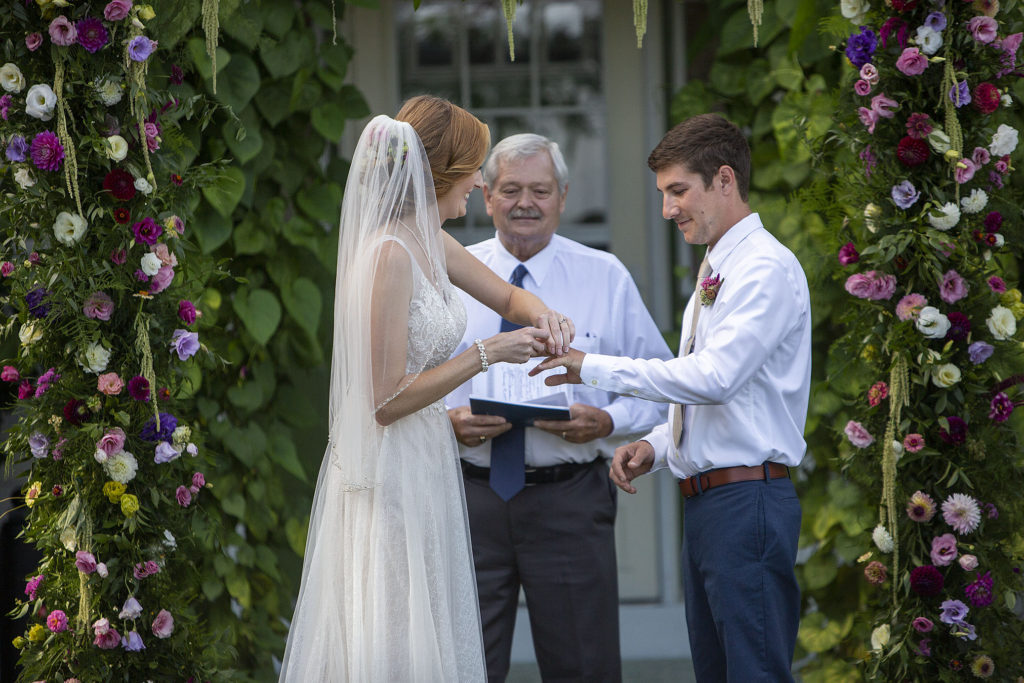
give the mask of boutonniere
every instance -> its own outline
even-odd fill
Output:
[[[707,277],[702,280],[700,284],[700,303],[704,306],[709,306],[714,303],[723,280],[720,274],[713,277]]]

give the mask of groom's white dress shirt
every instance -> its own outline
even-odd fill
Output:
[[[723,278],[715,302],[701,310],[692,354],[668,360],[586,354],[581,373],[583,385],[660,402],[686,404],[682,443],[677,449],[665,423],[643,438],[655,447],[655,470],[667,467],[681,479],[712,468],[759,465],[768,460],[790,466],[799,465],[807,447],[803,436],[809,396],[811,361],[810,346],[811,324],[808,284],[796,256],[765,230],[756,212],[738,222],[722,236],[708,255],[713,275]],[[683,314],[684,324],[689,325],[694,307],[701,305],[697,289]],[[681,339],[686,339],[691,331],[684,328]]]
[[[524,263],[528,271],[522,286],[539,297],[550,307],[571,317],[577,327],[573,347],[586,352],[668,359],[673,356],[645,306],[633,280],[625,266],[613,255],[581,244],[555,234],[547,246]],[[527,371],[542,360],[537,359],[521,365],[505,363],[491,365],[488,371],[463,384],[445,398],[448,408],[468,405],[470,394],[510,401],[524,401],[564,392],[566,405],[581,402],[607,411],[613,420],[614,429],[610,437],[576,445],[539,429],[525,430],[525,466],[542,467],[575,462],[590,462],[597,454],[610,459],[616,447],[636,438],[665,420],[667,406],[584,386],[546,387],[541,376],[528,378]],[[501,317],[460,290],[467,312],[467,331],[453,355],[457,355],[472,345],[475,338],[485,339],[499,332]],[[469,251],[506,281],[520,263],[496,237],[468,247]],[[460,445],[460,457],[473,464],[489,468],[491,440],[472,448]]]

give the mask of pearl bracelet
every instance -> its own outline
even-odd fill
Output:
[[[481,372],[487,372],[489,365],[484,346],[480,338],[473,340],[478,349],[480,357],[481,368]]]

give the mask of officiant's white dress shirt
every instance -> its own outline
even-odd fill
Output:
[[[757,213],[749,215],[729,229],[708,253],[713,275],[723,278],[715,301],[701,310],[692,354],[667,361],[589,354],[583,360],[581,375],[584,385],[659,402],[686,404],[682,447],[674,447],[667,424],[660,425],[644,438],[652,444],[656,453],[655,469],[667,467],[680,479],[709,469],[742,465],[759,465],[768,460],[796,467],[807,449],[803,436],[809,397],[811,360],[810,346],[811,322],[808,286],[803,270],[794,255],[764,228]],[[682,340],[688,337],[693,307],[701,305],[696,291],[683,316]]]
[[[523,264],[529,270],[522,287],[540,297],[550,307],[571,317],[577,327],[573,347],[587,352],[670,359],[671,352],[650,315],[627,268],[614,256],[555,234],[547,246]],[[448,395],[445,402],[449,408],[468,405],[470,394],[510,401],[524,401],[558,393],[565,393],[565,404],[584,403],[608,411],[615,427],[609,437],[578,445],[538,429],[528,428],[525,433],[525,463],[529,468],[576,462],[589,462],[599,455],[610,459],[615,448],[644,434],[666,419],[667,406],[586,386],[547,387],[542,380],[547,373],[531,378],[526,374],[541,358],[523,364],[497,363]],[[467,331],[453,355],[457,355],[472,345],[475,338],[485,339],[499,332],[501,317],[460,290],[467,312]],[[495,237],[468,247],[469,251],[506,281],[520,262]],[[489,468],[491,440],[472,448],[460,444],[460,456],[469,463]]]

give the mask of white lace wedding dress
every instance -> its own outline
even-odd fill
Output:
[[[331,490],[334,467],[326,466],[317,488],[323,510],[322,526],[332,529],[333,541],[343,546],[321,553],[338,567],[324,568],[317,555],[323,542],[307,550],[308,571],[296,610],[281,681],[373,682],[482,682],[487,680],[468,523],[456,441],[442,400],[384,427],[376,470],[378,485],[364,490]],[[408,372],[432,368],[446,361],[463,335],[467,317],[460,299],[445,276],[438,290],[411,257],[414,287],[408,315]]]

